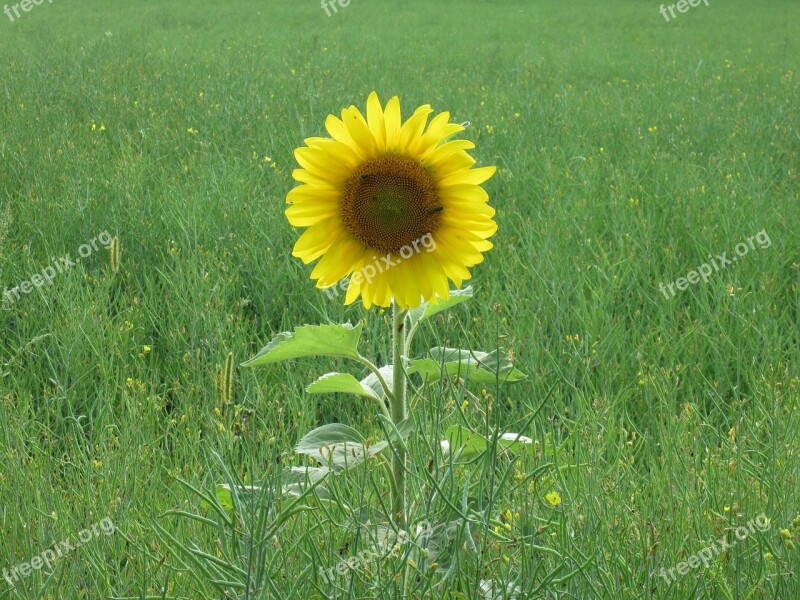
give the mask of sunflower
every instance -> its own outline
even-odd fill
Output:
[[[295,243],[292,254],[308,264],[320,258],[310,275],[319,289],[346,284],[345,305],[360,297],[365,307],[390,305],[393,297],[400,308],[412,308],[432,299],[449,297],[450,281],[458,288],[471,276],[468,268],[480,263],[492,244],[486,239],[495,234],[494,209],[488,205],[488,194],[479,186],[495,173],[496,167],[472,168],[476,161],[465,151],[474,148],[472,141],[448,139],[465,128],[449,121],[449,112],[440,113],[427,122],[433,111],[429,105],[421,106],[402,124],[399,99],[393,96],[383,108],[375,91],[367,99],[366,118],[355,105],[343,110],[340,119],[330,114],[324,124],[331,138],[311,137],[294,154],[301,168],[293,170],[293,178],[302,184],[288,192],[286,215],[291,225],[307,228]]]

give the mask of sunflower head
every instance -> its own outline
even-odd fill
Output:
[[[420,106],[410,118],[402,123],[398,97],[392,98],[383,109],[375,91],[367,99],[366,118],[355,105],[343,110],[340,119],[330,114],[325,123],[330,138],[310,138],[294,154],[300,166],[292,174],[301,185],[288,192],[286,216],[292,225],[306,228],[294,246],[293,255],[308,263],[320,259],[310,275],[319,288],[346,287],[346,305],[361,297],[364,306],[389,306],[393,298],[401,308],[412,308],[432,299],[449,297],[450,280],[458,287],[470,277],[469,268],[483,261],[483,253],[493,246],[487,239],[495,233],[494,210],[488,204],[488,194],[479,186],[494,174],[495,167],[472,168],[475,162],[466,151],[475,147],[470,141],[448,139],[465,128],[449,121],[449,112],[440,113],[427,122],[432,111],[429,105]]]

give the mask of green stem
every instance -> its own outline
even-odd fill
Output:
[[[405,347],[406,333],[404,329],[406,310],[399,308],[395,302],[393,306],[393,318],[392,322],[393,338],[393,361],[391,411],[393,424],[397,425],[406,418],[406,381],[403,360]],[[394,474],[395,487],[392,499],[392,509],[393,515],[399,527],[405,528],[406,515],[405,498],[405,479],[406,471],[405,450],[402,444],[395,444],[392,465],[392,470]]]

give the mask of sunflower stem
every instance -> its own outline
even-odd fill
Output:
[[[393,361],[391,410],[393,423],[397,426],[407,417],[406,398],[406,381],[403,363],[406,337],[404,325],[407,311],[399,307],[396,302],[393,302],[393,319],[392,326],[393,348]],[[406,524],[405,499],[405,489],[406,461],[405,450],[402,444],[395,444],[392,465],[395,484],[392,497],[392,508],[393,516],[399,527],[405,528]]]

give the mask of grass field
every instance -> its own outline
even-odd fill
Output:
[[[794,0],[710,0],[666,22],[656,3],[625,1],[354,0],[329,17],[317,1],[116,2],[53,0],[0,20],[0,290],[0,492],[0,598],[303,598],[794,599],[800,597],[800,98],[800,4]],[[438,527],[435,553],[410,540],[379,557],[353,559],[371,548],[357,525],[388,504],[386,474],[374,461],[326,480],[328,498],[277,496],[282,470],[308,462],[292,450],[305,432],[325,423],[341,421],[376,441],[382,426],[366,399],[345,395],[308,395],[304,386],[329,370],[368,374],[336,358],[304,359],[257,369],[239,368],[275,335],[305,323],[365,322],[361,351],[384,365],[392,356],[386,333],[391,312],[344,304],[314,289],[309,268],[289,255],[298,235],[283,215],[297,148],[306,137],[324,135],[325,116],[353,104],[362,108],[370,91],[400,97],[404,118],[424,102],[464,123],[478,164],[499,166],[487,185],[499,228],[485,262],[473,269],[474,297],[421,327],[414,349],[420,356],[430,346],[511,350],[527,380],[506,386],[440,381],[416,397],[414,432],[408,437],[409,521]],[[439,441],[454,424],[481,434],[516,431],[536,441],[534,452],[506,453],[497,447],[454,461],[439,452]],[[233,513],[200,501],[223,482],[261,487],[237,497]],[[229,353],[233,353],[233,388],[221,394],[218,381]],[[106,246],[113,236],[122,248],[118,266]],[[33,278],[57,265],[50,285]]]

